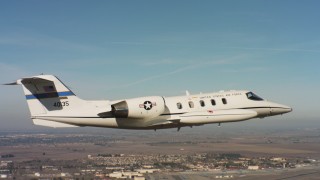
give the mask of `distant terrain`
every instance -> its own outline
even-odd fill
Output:
[[[179,133],[175,130],[143,131],[135,131],[94,128],[81,129],[48,129],[41,131],[2,131],[0,134],[0,149],[1,161],[11,160],[16,164],[24,164],[29,161],[34,163],[64,161],[67,163],[72,160],[88,160],[88,157],[97,157],[102,154],[112,155],[119,154],[126,156],[136,155],[141,157],[164,156],[192,157],[199,154],[205,157],[209,156],[201,154],[238,154],[244,157],[257,159],[264,158],[280,157],[288,160],[285,162],[290,165],[289,161],[305,161],[310,159],[315,162],[319,162],[320,158],[320,129],[316,128],[294,129],[261,129],[257,130],[251,129],[237,129],[231,132],[229,127],[217,127],[213,126],[212,130],[199,127],[195,127],[191,129],[182,129]],[[302,168],[275,170],[261,170],[252,172],[243,170],[227,170],[227,173],[221,170],[220,174],[232,174],[243,179],[253,179],[258,176],[275,179],[282,177],[290,177],[300,179],[310,179],[320,175],[318,163],[315,163],[311,166]],[[195,172],[181,171],[181,166],[179,172],[164,171],[154,174],[147,175],[145,179],[159,179],[163,178],[172,179],[183,179],[183,177],[208,179],[217,178],[220,172]]]
[[[179,133],[175,130],[141,131],[120,130],[108,129],[99,129],[93,128],[89,131],[81,132],[81,128],[74,131],[74,129],[48,129],[51,131],[35,132],[0,132],[0,146],[2,154],[9,153],[15,154],[14,160],[25,160],[37,158],[44,152],[46,152],[46,158],[55,158],[59,159],[84,157],[89,154],[106,153],[123,153],[152,154],[156,153],[167,154],[173,154],[178,153],[187,154],[209,152],[215,152],[219,153],[223,152],[236,153],[252,156],[257,156],[261,155],[268,156],[278,156],[291,157],[300,156],[314,158],[320,158],[320,129],[314,128],[283,130],[243,130],[231,131],[227,128],[222,127],[218,128],[215,127],[212,131],[202,131],[200,127],[196,127],[185,132],[183,128]]]

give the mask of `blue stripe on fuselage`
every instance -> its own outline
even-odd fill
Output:
[[[26,99],[28,100],[33,99],[38,99],[51,98],[60,97],[69,96],[76,95],[72,92],[70,91],[66,91],[64,92],[54,92],[50,93],[36,94],[26,95]]]

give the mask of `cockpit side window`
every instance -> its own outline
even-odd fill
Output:
[[[249,93],[246,93],[248,99],[256,101],[261,101],[265,100],[252,92],[247,92]]]

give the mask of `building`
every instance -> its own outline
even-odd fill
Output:
[[[145,180],[145,177],[134,177],[134,179],[132,180]]]
[[[157,169],[136,169],[135,171],[142,174],[147,174],[145,173],[151,174],[155,172],[159,172],[161,170]]]
[[[138,172],[135,172],[129,171],[127,172],[114,172],[109,174],[109,177],[112,178],[119,178],[124,179],[122,178],[133,179],[137,178],[140,179],[137,177],[141,177],[145,178],[142,176],[144,175]]]
[[[110,173],[109,176],[109,177],[114,178],[121,178],[122,176],[122,172],[112,172],[114,173]]]
[[[259,170],[259,166],[248,166],[248,170]]]

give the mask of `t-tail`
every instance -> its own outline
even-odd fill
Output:
[[[60,124],[57,122],[48,122],[42,121],[37,119],[38,116],[43,116],[55,114],[67,114],[72,109],[83,105],[85,101],[79,98],[61,81],[56,77],[52,75],[41,75],[25,78],[20,79],[13,83],[5,84],[8,85],[22,85],[23,89],[34,124],[39,125],[55,127],[73,127],[73,124]]]

